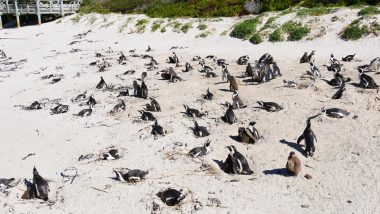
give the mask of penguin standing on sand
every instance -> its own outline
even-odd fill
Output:
[[[101,79],[99,83],[97,84],[96,88],[99,89],[103,89],[104,87],[107,88],[108,87],[104,79],[103,78],[102,76]]]
[[[33,182],[35,186],[35,189],[37,198],[39,198],[45,201],[49,200],[48,199],[48,192],[50,191],[48,183],[44,178],[40,176],[36,168],[34,166],[33,171]]]
[[[233,106],[229,103],[228,102],[226,103],[228,108],[225,114],[222,118],[224,121],[225,122],[230,124],[230,125],[235,123],[237,122],[237,118],[234,113],[233,108]]]
[[[234,91],[234,92],[232,96],[233,105],[232,103],[233,109],[247,108],[246,107],[248,106],[244,104],[239,95],[238,91]]]
[[[301,136],[298,138],[297,143],[298,145],[303,140],[305,140],[306,148],[305,147],[306,158],[308,155],[312,157],[314,155],[315,149],[315,144],[317,141],[316,135],[314,133],[311,128],[311,119],[315,118],[316,117],[320,115],[317,115],[309,118],[308,118],[307,122],[307,126]],[[314,141],[315,139],[315,143]]]
[[[310,69],[309,74],[315,78],[317,77],[319,78],[321,77],[321,73],[319,69],[317,69],[319,68],[315,66],[315,63],[311,62],[310,65]]]
[[[296,157],[295,152],[290,152],[290,154],[289,154],[286,166],[286,168],[288,171],[289,172],[295,176],[297,176],[301,170],[301,162],[297,156]]]
[[[165,133],[165,132],[162,126],[160,125],[159,125],[157,120],[156,119],[154,125],[152,125],[152,129],[151,134],[156,135],[154,136],[159,135],[164,135]]]
[[[148,98],[148,89],[144,81],[142,81],[141,86],[141,98],[146,99]]]
[[[339,61],[339,60],[336,59],[333,54],[331,54],[330,59],[331,64],[334,65],[341,65]]]
[[[228,69],[226,65],[222,65],[222,80],[223,82],[227,82],[228,81],[229,73]]]
[[[97,102],[92,94],[91,96],[90,94],[90,97],[86,104],[90,106],[90,105],[94,106],[98,103]]]
[[[213,95],[210,91],[208,87],[207,92],[204,96],[203,94],[203,98],[207,100],[212,100],[213,99]]]
[[[228,81],[230,82],[230,91],[238,91],[238,83],[235,77],[231,75],[228,77]]]
[[[152,101],[151,102],[150,104],[146,104],[146,110],[149,111],[156,112],[160,112],[161,110],[160,104],[152,97],[148,98]]]
[[[121,102],[119,104],[115,105],[112,111],[110,112],[112,113],[116,113],[124,111],[126,109],[126,105],[124,101],[125,100],[121,100]]]
[[[254,70],[251,64],[252,63],[248,63],[246,69],[245,75],[248,77],[254,77]]]
[[[233,173],[236,174],[249,175],[253,174],[253,172],[250,168],[248,162],[244,156],[239,152],[238,153],[237,149],[232,145],[226,147],[229,149],[229,154],[232,160],[233,166],[232,165],[233,171]]]
[[[130,170],[126,173],[124,173],[120,171],[114,170],[115,173],[118,180],[123,182],[134,183],[139,182],[145,178],[148,174],[149,171],[145,171],[137,169],[132,169],[134,170]]]
[[[280,69],[275,61],[274,63],[273,61],[273,72],[274,76],[282,76]]]
[[[342,118],[348,115],[350,115],[348,114],[350,113],[345,110],[338,108],[333,108],[325,109],[324,107],[320,110],[328,116],[334,118]]]
[[[139,97],[141,97],[141,87],[137,82],[135,79],[133,82],[134,96]]]
[[[307,52],[305,52],[303,56],[302,56],[300,60],[300,64],[304,63],[308,63],[309,61]]]
[[[190,151],[188,154],[189,156],[194,158],[197,157],[203,156],[209,153],[210,152],[210,148],[209,147],[211,142],[208,139],[207,142],[203,145],[205,146],[200,147],[196,147],[191,150]]]
[[[314,50],[313,50],[308,57],[308,58],[307,62],[310,63],[314,63],[315,61],[315,55],[316,51]]]
[[[193,68],[190,63],[186,62],[185,66],[185,70],[182,70],[182,72],[188,72],[193,70]]]

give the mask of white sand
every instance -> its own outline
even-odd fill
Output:
[[[207,22],[213,34],[206,38],[195,38],[199,31],[192,28],[187,34],[170,32],[164,33],[150,33],[150,24],[144,34],[128,34],[128,26],[122,34],[117,31],[127,16],[109,15],[107,22],[120,19],[108,28],[99,28],[103,23],[101,16],[91,25],[88,20],[94,15],[88,15],[74,25],[68,16],[60,23],[54,22],[42,25],[0,31],[0,38],[18,38],[1,40],[0,48],[16,61],[27,57],[27,62],[12,72],[1,71],[0,87],[1,149],[0,178],[32,179],[32,166],[36,166],[42,176],[51,180],[50,205],[39,200],[23,201],[21,196],[26,187],[22,183],[10,189],[10,195],[0,194],[0,213],[149,213],[152,209],[152,200],[159,204],[161,213],[181,212],[186,213],[285,213],[380,213],[380,173],[379,169],[380,153],[380,96],[376,90],[362,90],[350,85],[341,100],[330,100],[336,90],[321,80],[312,83],[310,88],[299,90],[283,88],[282,80],[298,79],[308,69],[307,65],[298,63],[299,57],[306,51],[317,50],[317,63],[326,79],[331,79],[333,74],[321,66],[329,63],[329,56],[332,52],[339,58],[356,52],[361,62],[344,63],[344,75],[352,78],[354,83],[359,83],[355,67],[367,63],[379,55],[380,39],[370,37],[354,42],[345,42],[339,39],[337,33],[354,18],[350,10],[338,11],[337,16],[346,17],[343,21],[330,25],[326,35],[312,41],[272,43],[265,42],[255,46],[249,42],[218,35],[235,24],[236,19],[226,19],[222,22]],[[170,46],[181,46],[189,48],[175,50],[183,64],[197,54],[203,57],[212,54],[228,60],[230,73],[239,77],[246,69],[236,64],[237,57],[248,54],[252,61],[267,52],[273,55],[282,71],[283,77],[261,85],[250,85],[241,80],[240,97],[248,104],[248,108],[234,111],[240,122],[231,126],[214,119],[222,116],[226,110],[219,104],[231,100],[231,93],[219,90],[228,88],[228,84],[215,84],[221,81],[221,70],[219,66],[216,71],[220,76],[215,79],[208,79],[197,72],[200,67],[197,63],[192,63],[196,70],[189,73],[179,72],[184,67],[175,69],[185,81],[178,83],[168,83],[153,71],[148,73],[147,83],[150,96],[156,97],[164,111],[155,114],[160,124],[170,133],[155,140],[149,133],[152,122],[132,122],[139,119],[139,112],[148,101],[126,96],[127,110],[115,116],[108,113],[118,101],[116,93],[95,89],[101,75],[110,84],[126,86],[132,86],[132,81],[140,77],[148,60],[128,57],[126,67],[116,63],[117,52],[135,49],[137,54],[144,54],[148,44],[156,51],[149,53],[159,61],[159,70],[170,67],[164,62],[171,53]],[[306,118],[319,112],[322,107],[340,107],[352,113],[347,117],[339,120],[324,116],[312,122],[312,127],[318,138],[315,157],[307,158],[295,149],[279,141],[283,139],[294,144],[305,127]],[[227,175],[220,170],[215,160],[222,161],[227,157],[228,151],[225,146],[234,144],[242,154],[246,155],[255,174],[251,176]],[[125,147],[125,156],[118,161],[82,163],[77,161],[81,154],[96,153],[110,145]],[[210,138],[195,138],[190,128],[194,125],[191,119],[183,115],[183,104],[209,112],[207,118],[196,120],[201,124],[211,128]],[[150,171],[145,181],[132,185],[120,183],[110,178],[115,176],[111,169],[119,167],[135,168]],[[189,189],[191,193],[180,207],[166,207],[155,194],[168,187]],[[244,145],[229,138],[237,135],[237,127],[245,127],[251,121],[257,121],[256,127],[265,138],[254,145]],[[302,163],[302,173],[297,178],[274,174],[265,175],[264,170],[284,169],[289,151],[295,151]],[[99,102],[90,118],[79,118],[72,115],[87,107],[71,103],[71,99],[86,90],[94,95]],[[70,110],[67,114],[50,115],[50,108],[55,107],[55,102],[47,103],[43,110],[25,111],[14,105],[28,105],[43,98],[60,99],[60,103],[70,105]],[[207,139],[211,139],[212,152],[202,159],[190,159],[185,155],[191,148],[202,145]],[[95,61],[94,52],[105,54],[113,66],[103,73],[98,73],[96,67],[91,67],[88,63]],[[284,110],[276,113],[269,113],[255,108],[257,100],[274,101],[284,106]],[[67,167],[77,167],[79,175],[72,184],[62,182],[61,172]],[[62,81],[52,85],[40,77],[50,74],[65,74]],[[84,38],[81,43],[70,46],[76,34],[89,30],[93,31]],[[209,86],[216,99],[210,102],[202,101],[201,96]],[[136,73],[122,81],[115,76],[133,68]],[[370,73],[376,82],[380,84],[380,76]],[[202,163],[214,169],[202,171]],[[220,206],[212,202],[212,197],[220,200]],[[114,50],[113,54],[105,53],[109,46]],[[330,20],[333,15],[329,14],[320,19]],[[313,178],[308,180],[302,176],[309,173]],[[37,154],[26,159],[21,159],[30,153]],[[83,51],[70,53],[74,47]],[[175,146],[174,142],[181,142],[184,146]],[[107,192],[96,191],[92,186]],[[130,26],[134,26],[135,16]]]

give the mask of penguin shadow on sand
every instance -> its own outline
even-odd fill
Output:
[[[286,177],[294,177],[294,175],[293,175],[285,168],[276,168],[278,169],[265,170],[262,172],[266,175],[280,175]]]
[[[279,141],[280,143],[285,144],[292,148],[296,150],[301,154],[306,157],[306,155],[304,149],[302,148],[303,146],[298,144],[294,142],[290,142],[284,139],[283,139]]]
[[[223,172],[223,164],[224,164],[222,160],[218,160],[214,159],[212,160],[217,164],[221,171],[222,170]]]
[[[240,139],[239,135],[230,135],[229,137],[233,140],[237,142],[241,143],[241,139]]]
[[[227,92],[233,92],[229,89],[226,89],[222,88],[224,89],[219,89],[220,91]]]

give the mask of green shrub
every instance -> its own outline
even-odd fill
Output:
[[[245,39],[254,33],[259,22],[259,19],[257,18],[252,18],[254,19],[249,19],[242,22],[236,25],[230,34],[231,37],[239,38],[241,39]]]
[[[340,19],[336,16],[334,16],[331,18],[331,22],[335,22],[339,20]]]
[[[289,21],[282,26],[283,31],[289,34],[287,40],[290,41],[296,41],[300,40],[304,37],[308,35],[310,32],[310,28],[306,27],[308,26],[304,26],[299,22]]]
[[[270,34],[269,39],[270,42],[279,42],[284,40],[281,29],[279,28],[278,28]]]
[[[297,13],[298,16],[319,16],[327,14],[334,12],[334,9],[325,7],[317,7],[313,8],[306,8],[300,9]]]
[[[164,21],[162,20],[157,20],[153,22],[151,27],[151,31],[154,32],[155,32],[160,28]]]
[[[197,28],[200,30],[204,30],[208,28],[208,26],[206,24],[202,23],[200,24],[199,24]]]
[[[191,22],[187,22],[189,23],[185,23],[181,28],[181,30],[183,33],[187,33],[192,27],[192,23]]]
[[[350,25],[344,29],[341,35],[341,38],[345,40],[356,40],[360,39],[363,35],[363,29],[358,26],[360,25]]]
[[[270,17],[264,25],[261,30],[265,30],[269,28],[273,28],[274,26],[274,21],[279,17],[275,16],[277,17]]]
[[[364,16],[375,15],[380,14],[380,12],[379,8],[372,6],[364,8],[358,12],[358,16]]]
[[[259,44],[263,42],[263,40],[260,34],[258,33],[254,33],[250,39],[249,41],[254,44]]]
[[[146,26],[149,22],[149,19],[141,19],[137,21],[135,25],[137,28],[137,33],[141,33],[145,31]]]

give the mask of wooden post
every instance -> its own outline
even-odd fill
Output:
[[[64,16],[64,11],[63,4],[63,0],[60,0],[60,11],[63,18]]]
[[[50,14],[52,14],[52,0],[49,0],[49,4]]]
[[[8,12],[9,14],[9,5],[8,0],[6,0],[7,13]]]
[[[0,14],[0,30],[3,29],[2,23],[2,19],[1,15],[3,14]]]
[[[38,25],[41,25],[41,20],[40,5],[40,0],[36,0],[36,5],[37,13],[38,21]]]
[[[19,29],[20,25],[19,12],[20,11],[18,11],[17,0],[13,1],[15,2],[15,6],[16,18],[16,25]]]

